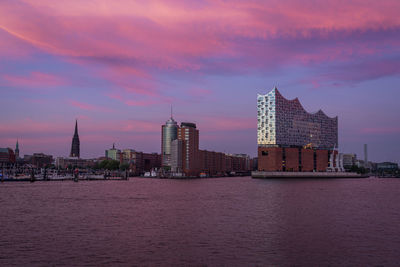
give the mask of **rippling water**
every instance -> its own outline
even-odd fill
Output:
[[[0,183],[0,266],[17,265],[29,266],[36,265],[78,266],[83,265],[127,265],[191,265],[227,266],[288,265],[336,265],[357,266],[376,265],[393,266],[400,265],[400,179],[378,179],[292,180],[261,180],[246,177],[186,180],[132,179],[128,181],[51,182],[21,183]]]

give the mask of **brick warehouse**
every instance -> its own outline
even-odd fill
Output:
[[[321,172],[325,171],[329,165],[329,158],[333,150],[329,150],[306,148],[299,148],[291,147],[287,148],[283,147],[258,147],[258,171],[284,171],[305,172],[316,171]],[[337,155],[337,150],[333,152]]]

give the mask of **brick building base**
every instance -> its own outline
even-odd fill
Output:
[[[275,171],[308,172],[312,171],[325,172],[329,164],[329,154],[333,151],[317,149],[294,148],[270,147],[258,147],[258,171]]]

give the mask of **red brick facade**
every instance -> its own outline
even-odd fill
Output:
[[[224,175],[231,172],[243,172],[251,170],[251,163],[248,157],[235,155],[228,155],[220,152],[216,152],[204,150],[199,150],[198,155],[198,165],[200,169],[200,172],[213,176]]]
[[[314,150],[312,149],[301,149],[301,167],[302,165],[301,171],[306,172],[310,172],[314,170]]]
[[[259,147],[258,150],[258,170],[261,171],[282,171],[282,151],[283,153],[282,148],[275,147],[267,148]]]
[[[328,150],[319,150],[300,148],[293,148],[271,147],[258,147],[258,171],[293,171],[295,172],[300,171],[305,172],[310,171],[314,171],[325,172],[329,164]]]
[[[194,127],[185,126],[182,122],[180,129],[178,127],[178,139],[183,141],[183,154],[182,158],[183,162],[183,170],[186,175],[191,176],[196,176],[199,172],[199,165],[198,161],[197,156],[199,152],[199,131]]]
[[[16,158],[14,152],[11,148],[0,148],[0,163],[8,163],[12,164],[16,162]]]
[[[283,166],[285,166],[285,170],[288,171],[299,171],[299,149],[297,148],[283,148],[283,150],[285,157],[285,161]]]
[[[327,167],[329,166],[328,151],[329,150],[317,150],[316,153],[316,163],[317,167],[316,170],[322,172],[326,171]]]

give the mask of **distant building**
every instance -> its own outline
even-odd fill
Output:
[[[250,159],[249,155],[243,154],[227,154],[219,152],[210,151],[204,150],[199,150],[199,155],[198,157],[199,161],[198,165],[199,165],[200,172],[206,174],[210,176],[223,176],[227,174],[248,172],[252,170]]]
[[[183,141],[183,156],[182,154],[183,162],[183,171],[188,175],[196,175],[199,170],[198,166],[197,157],[199,149],[199,132],[196,128],[196,123],[182,122],[181,126],[178,130],[178,139]]]
[[[186,176],[198,176],[202,174],[213,176],[219,175],[223,176],[232,172],[241,172],[243,173],[251,170],[252,166],[252,162],[248,155],[242,154],[229,155],[224,153],[202,150],[199,149],[199,131],[195,123],[187,122],[182,122],[179,128],[176,121],[171,117],[162,128],[162,166],[169,166],[172,173],[172,175],[182,173]]]
[[[376,167],[378,171],[389,171],[398,170],[398,168],[399,168],[397,163],[389,162],[383,162],[381,163],[377,163],[377,167]]]
[[[110,158],[108,159],[116,160],[120,161],[121,153],[121,151],[115,148],[115,144],[114,143],[112,148],[105,151],[105,157]]]
[[[303,108],[298,99],[290,100],[285,99],[276,87],[266,94],[257,96],[257,112],[258,167],[258,171],[326,171],[329,166],[330,155],[333,153],[336,159],[337,150],[333,151],[335,147],[338,148],[338,117],[331,118],[327,116],[320,110],[315,113],[309,113]]]
[[[120,162],[129,164],[129,169],[136,175],[140,175],[157,168],[161,168],[161,155],[156,153],[149,153],[139,152],[132,149],[123,149],[120,158]]]
[[[95,162],[96,161],[91,159],[71,158],[57,157],[55,162],[55,166],[58,168],[64,169],[69,168],[89,168],[94,166]]]
[[[178,127],[177,123],[173,118],[171,113],[171,116],[169,120],[164,124],[166,125],[162,125],[162,133],[161,148],[162,166],[171,166],[171,142],[176,139],[177,139],[177,135]]]
[[[143,172],[147,172],[161,167],[161,155],[156,153],[135,152],[135,163],[133,166],[133,171],[136,175],[140,175],[145,173]]]
[[[77,119],[76,121],[74,135],[72,139],[71,149],[70,156],[70,157],[74,157],[79,158],[80,156],[80,144],[78,132]]]
[[[30,164],[38,168],[42,168],[50,165],[53,164],[53,156],[51,155],[47,155],[43,153],[35,153],[32,155],[24,155],[24,163]]]
[[[357,161],[357,157],[356,154],[343,154],[343,164],[344,168],[349,169],[354,165],[356,165]]]
[[[9,164],[14,164],[16,162],[16,158],[14,152],[11,148],[0,148],[0,164],[4,165]]]
[[[365,168],[369,168],[370,166],[368,160],[368,145],[366,144],[364,144],[364,166]]]
[[[120,157],[122,161],[122,162],[131,164],[131,163],[135,164],[136,156],[136,151],[132,149],[123,149],[121,153],[123,155],[121,156]]]

